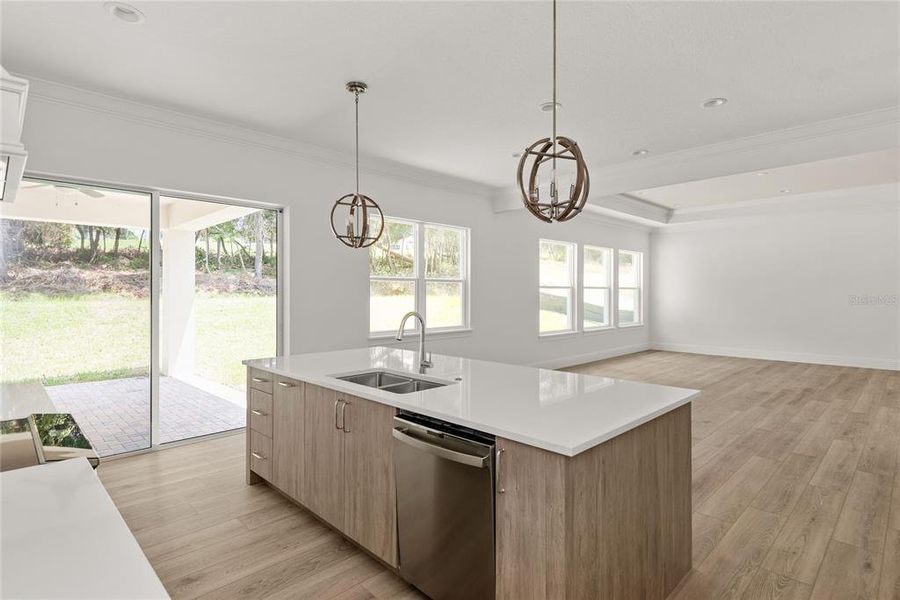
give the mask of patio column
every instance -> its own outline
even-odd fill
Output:
[[[162,352],[161,361],[161,374],[171,376],[190,376],[193,372],[194,348],[194,330],[193,305],[195,290],[195,232],[191,230],[170,229],[163,232],[163,259],[161,293],[162,300],[161,323]]]

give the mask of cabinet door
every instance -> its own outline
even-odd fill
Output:
[[[394,409],[382,404],[346,395],[345,428],[349,432],[345,435],[344,486],[344,497],[345,533],[391,566],[397,566],[396,511],[396,493],[393,463],[392,433]]]
[[[566,514],[565,456],[497,437],[496,446],[500,452],[495,474],[497,491],[495,513],[497,600],[519,600],[535,598],[566,598]]]
[[[340,396],[337,392],[309,384],[306,387],[304,458],[305,468],[301,502],[311,510],[337,528],[343,530],[344,506],[343,501],[343,464],[344,432],[336,427],[336,403]]]
[[[304,465],[304,436],[305,404],[303,383],[275,375],[271,422],[272,434],[272,483],[286,494],[297,501],[301,499]]]

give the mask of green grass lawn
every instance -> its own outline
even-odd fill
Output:
[[[276,296],[257,296],[241,294],[203,294],[197,293],[194,311],[196,332],[195,375],[242,390],[246,388],[246,369],[240,362],[245,359],[275,356],[277,352],[276,323]]]
[[[52,297],[36,294],[14,299],[0,293],[0,382],[40,379],[49,385],[71,382],[109,379],[135,375],[146,375],[149,371],[150,309],[148,300],[107,294],[96,294],[73,297]],[[196,334],[195,374],[237,389],[244,389],[244,369],[240,361],[247,358],[275,355],[276,351],[276,305],[274,296],[197,293],[194,308]]]

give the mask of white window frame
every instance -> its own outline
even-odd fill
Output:
[[[426,324],[426,337],[435,334],[462,332],[470,331],[470,322],[471,270],[470,265],[471,229],[462,226],[385,216],[383,220],[413,225],[415,240],[415,248],[413,259],[415,276],[395,277],[369,274],[369,282],[378,281],[399,281],[412,282],[414,287],[415,310],[421,314]],[[427,227],[453,229],[462,232],[464,238],[461,250],[460,262],[462,278],[444,278],[426,277],[425,244],[425,231]],[[432,327],[428,325],[427,304],[427,282],[460,283],[462,288],[462,314],[463,322],[460,326],[442,327]],[[367,324],[369,339],[393,338],[397,330],[379,331],[371,331],[370,321],[371,309],[371,284],[369,290],[369,310],[367,314]],[[418,332],[418,322],[414,320],[413,332]]]
[[[578,297],[580,290],[578,274],[579,250],[579,243],[541,238],[538,242],[538,297],[537,326],[539,337],[550,337],[573,334],[580,331],[580,313],[579,309],[580,301]],[[568,246],[570,250],[571,263],[569,267],[570,284],[566,286],[543,285],[540,276],[540,252],[542,243],[548,243]],[[540,328],[540,294],[543,289],[558,289],[569,290],[569,314],[570,326],[566,329],[543,332]]]
[[[609,247],[586,244],[580,244],[581,255],[582,275],[579,293],[581,305],[581,329],[585,332],[608,330],[614,328],[614,305],[613,292],[615,288],[613,260],[617,260],[615,249]],[[585,290],[606,290],[607,324],[589,327],[585,325],[586,309]],[[585,272],[587,265],[587,261],[584,257],[584,252],[589,249],[605,251],[606,257],[607,281],[608,285],[604,287],[586,285],[587,278]]]
[[[644,253],[636,250],[616,249],[615,256],[615,288],[616,292],[615,321],[617,328],[623,328],[640,327],[644,325],[645,318],[644,309]],[[619,322],[619,293],[623,290],[635,290],[637,298],[636,304],[638,312],[638,318],[636,322],[623,324]],[[619,257],[623,252],[637,256],[637,287],[624,287],[620,286],[619,268]]]

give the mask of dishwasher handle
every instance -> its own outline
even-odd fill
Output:
[[[490,454],[486,456],[481,456],[471,455],[426,442],[410,435],[401,429],[393,429],[392,434],[395,439],[412,447],[439,457],[459,463],[479,468],[484,468],[490,465]]]

